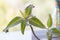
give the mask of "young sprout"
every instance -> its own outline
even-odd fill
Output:
[[[25,29],[28,23],[28,25],[29,25],[31,29],[33,34],[37,40],[40,40],[36,35],[33,29],[32,25],[36,27],[42,28],[46,28],[45,27],[41,21],[37,18],[35,16],[31,16],[32,10],[34,7],[33,5],[30,5],[25,8],[25,12],[23,13],[20,9],[21,14],[23,17],[18,16],[14,18],[9,22],[7,26],[3,31],[8,32],[8,29],[11,27],[13,27],[18,24],[21,23],[21,31],[23,35],[25,30]]]

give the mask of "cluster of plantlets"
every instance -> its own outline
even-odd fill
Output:
[[[18,24],[21,23],[21,31],[23,35],[25,30],[25,29],[27,25],[29,25],[31,29],[33,34],[35,37],[36,38],[38,39],[36,40],[40,40],[41,39],[37,37],[33,29],[32,25],[39,28],[46,29],[48,30],[47,34],[48,36],[48,40],[52,40],[52,34],[57,34],[58,35],[59,34],[60,36],[60,31],[58,29],[54,28],[49,29],[51,28],[49,27],[52,27],[52,18],[50,14],[49,13],[49,18],[47,22],[47,24],[48,28],[46,28],[44,24],[36,17],[35,16],[31,16],[32,9],[35,7],[33,5],[29,5],[25,8],[25,12],[22,12],[20,9],[21,14],[23,17],[18,16],[14,18],[9,22],[7,26],[3,31],[8,32],[8,29],[11,27],[13,27]]]

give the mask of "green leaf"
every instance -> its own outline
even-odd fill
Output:
[[[33,17],[29,19],[29,23],[37,27],[44,28],[45,28],[44,24],[38,19],[35,17]]]
[[[47,22],[47,24],[48,28],[52,26],[52,18],[50,14],[49,13],[49,18]]]
[[[16,17],[10,21],[7,26],[7,28],[10,27],[14,26],[21,22],[22,20],[22,18],[20,17]]]
[[[22,21],[21,26],[21,31],[23,35],[25,30],[26,25],[26,21],[24,21],[26,20]]]
[[[19,10],[22,16],[25,18],[25,14],[20,10]]]
[[[51,29],[53,34],[58,35],[60,35],[60,30],[57,29],[57,28],[53,28]]]
[[[9,28],[18,24],[22,21],[22,18],[20,17],[16,17],[10,21],[7,26],[3,31],[6,32]]]
[[[25,16],[28,17],[29,17],[32,11],[32,8],[35,6],[32,5],[30,5],[26,7],[25,10]]]

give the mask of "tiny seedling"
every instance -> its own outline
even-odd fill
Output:
[[[25,29],[27,25],[29,25],[31,29],[33,34],[35,37],[36,38],[38,39],[36,40],[40,40],[36,35],[33,29],[32,25],[36,27],[43,28],[45,28],[44,24],[37,18],[35,16],[31,16],[32,8],[34,8],[34,6],[32,5],[30,5],[25,8],[25,12],[23,12],[20,10],[18,10],[22,13],[21,14],[23,17],[18,16],[14,18],[9,22],[7,26],[3,31],[8,32],[8,29],[11,27],[13,27],[18,24],[21,23],[21,31],[23,35],[25,30]]]

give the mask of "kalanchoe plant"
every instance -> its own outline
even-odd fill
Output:
[[[35,16],[31,16],[32,8],[34,8],[34,6],[32,5],[30,5],[25,8],[25,12],[23,12],[20,10],[21,13],[23,17],[18,16],[13,19],[9,22],[7,26],[3,31],[8,32],[8,29],[11,27],[13,27],[18,24],[21,23],[21,30],[22,34],[24,34],[25,28],[28,24],[29,25],[31,29],[33,34],[35,37],[36,38],[38,39],[36,40],[40,40],[36,35],[33,29],[32,25],[36,27],[43,28],[45,28],[44,24],[37,18]]]

